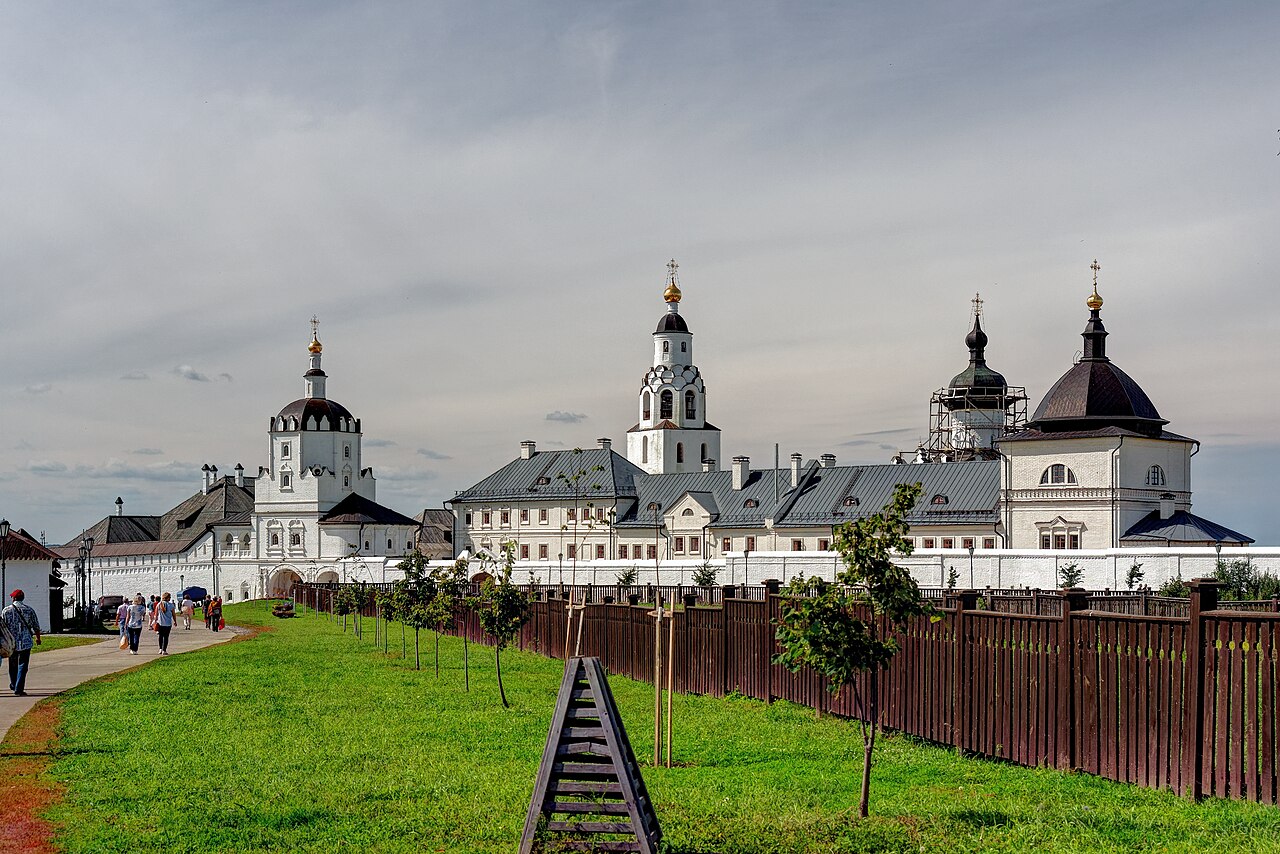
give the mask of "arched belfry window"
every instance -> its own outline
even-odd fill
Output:
[[[1076,477],[1071,469],[1062,464],[1053,464],[1045,469],[1040,480],[1040,485],[1076,485],[1077,481]]]
[[[686,354],[687,350],[687,342],[681,342],[681,352]]]
[[[1157,465],[1152,465],[1149,469],[1147,475],[1147,485],[1154,486],[1162,486],[1166,485],[1166,480],[1165,473],[1161,466]]]
[[[696,419],[697,415],[697,410],[696,393],[692,390],[687,390],[684,397],[685,405],[685,419],[690,420]]]
[[[662,343],[662,351],[664,354],[668,354],[670,350],[670,342],[664,340]]]
[[[674,406],[673,399],[673,392],[670,390],[663,390],[660,394],[659,418],[664,419],[669,419],[673,417],[673,410]]]
[[[649,391],[644,391],[642,398],[642,417],[647,420],[651,418],[651,395]]]
[[[642,463],[647,463],[649,457],[648,436],[642,438],[642,445],[641,449]]]
[[[684,463],[684,448],[683,443],[677,443],[676,448],[676,463]]]

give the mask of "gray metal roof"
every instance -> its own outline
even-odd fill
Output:
[[[978,461],[899,465],[841,466],[822,468],[812,461],[802,471],[799,488],[792,489],[790,469],[754,470],[742,490],[732,490],[732,471],[655,475],[642,474],[635,479],[637,494],[636,507],[618,522],[619,527],[652,527],[651,502],[670,509],[685,493],[708,493],[712,502],[700,497],[703,503],[719,509],[712,522],[718,527],[764,527],[765,520],[773,517],[775,527],[827,527],[875,513],[890,501],[896,484],[922,483],[922,495],[908,520],[914,526],[937,524],[994,524],[999,518],[997,510],[1000,486],[1000,461]],[[945,497],[945,503],[933,504],[935,497]],[[778,486],[775,503],[775,474]]]
[[[1224,543],[1244,545],[1255,542],[1252,538],[1186,511],[1177,511],[1168,518],[1161,519],[1158,511],[1153,511],[1127,530],[1119,539],[1123,542],[1155,542],[1166,545],[1179,544],[1201,544]]]
[[[561,500],[574,494],[574,485],[556,476],[563,475],[567,478],[581,471],[588,472],[578,480],[578,492],[589,501],[635,496],[634,478],[645,474],[615,451],[592,447],[576,452],[571,450],[535,452],[529,459],[518,458],[471,487],[460,492],[448,503],[538,499]],[[598,465],[601,471],[593,471]]]

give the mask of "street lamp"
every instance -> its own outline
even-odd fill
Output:
[[[658,515],[661,509],[660,503],[656,502],[650,502],[648,506],[649,510],[653,511],[653,515],[655,530],[655,542],[654,546],[655,558],[655,585],[661,586],[660,577],[659,544],[660,529],[658,521]]]
[[[969,555],[970,583],[970,589],[974,589],[974,565],[973,560],[974,556],[975,546],[972,544],[967,547],[967,550]]]
[[[91,581],[92,577],[91,572],[92,565],[91,564],[92,551],[94,544],[94,538],[91,536],[85,536],[82,540],[82,547],[84,554],[86,578],[88,586],[87,598],[91,598]]]
[[[7,588],[7,555],[6,553],[7,541],[11,528],[10,524],[7,519],[0,519],[0,589]]]
[[[86,599],[84,568],[84,561],[78,557],[75,562],[74,567],[77,583],[77,606],[80,618],[80,622],[83,626],[87,626],[90,614],[89,605]]]

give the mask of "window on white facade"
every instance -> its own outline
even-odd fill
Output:
[[[282,443],[281,448],[281,457],[286,459],[290,457],[290,445],[287,443]]]
[[[673,542],[674,550],[677,553],[683,554],[685,549],[685,538],[681,536],[675,537]]]
[[[641,449],[642,463],[648,463],[648,437],[642,437],[642,447]]]
[[[683,353],[687,352],[687,342],[681,342],[681,352]]]
[[[699,461],[702,462],[708,460],[707,451],[707,443],[702,443],[700,450],[700,457]]]
[[[996,539],[993,537],[988,537],[984,538],[983,537],[982,546],[983,549],[994,549],[996,546]]]
[[[529,521],[529,510],[526,508],[522,508],[520,511],[520,522],[523,524],[527,524]]]
[[[667,341],[662,341],[662,351],[664,354],[668,354],[670,350],[670,343]]]
[[[947,537],[942,539],[942,549],[950,549],[954,548],[954,539]]]
[[[669,419],[673,417],[674,401],[674,396],[672,390],[665,390],[660,393],[659,404],[659,417],[662,419]]]
[[[685,403],[685,418],[691,420],[696,419],[697,415],[696,396],[692,390],[686,392],[684,397]]]
[[[596,559],[601,560],[605,558],[605,546],[601,544],[595,545],[595,555]]]
[[[538,556],[540,560],[547,560],[549,556],[549,549],[547,544],[539,544],[538,549]]]
[[[291,474],[287,473],[281,473],[281,489],[291,489],[291,482],[292,484]]]
[[[684,448],[683,443],[677,443],[676,448],[676,463],[684,463]]]
[[[691,517],[695,515],[693,509],[687,508],[682,511],[681,516],[684,517]]]
[[[802,539],[792,539],[791,544],[791,551],[796,552],[804,551],[804,543]]]
[[[275,546],[280,546],[280,541],[278,533],[272,533],[270,536],[270,545]]]
[[[528,544],[522,544],[520,547],[520,559],[524,560],[528,560],[530,552]]]
[[[345,444],[344,449],[344,458],[349,459],[350,457],[350,446]]]
[[[721,548],[722,552],[729,552],[731,549],[731,539],[727,537],[722,539],[722,544]]]
[[[1045,469],[1040,480],[1040,485],[1076,485],[1077,481],[1073,471],[1062,464],[1053,464]]]
[[[618,546],[618,559],[628,559],[628,546],[624,544]]]
[[[544,524],[548,523],[548,510],[545,508],[539,508],[539,523]]]
[[[1165,473],[1161,466],[1157,465],[1152,465],[1147,472],[1147,484],[1153,486],[1162,486],[1166,485]]]
[[[746,541],[745,550],[749,552],[756,550],[756,538],[753,536],[747,536]]]
[[[299,533],[295,532],[290,534],[290,546],[299,546],[301,543],[301,537]]]
[[[643,419],[647,420],[651,418],[651,392],[645,391],[642,397],[643,407],[642,411],[643,413]]]

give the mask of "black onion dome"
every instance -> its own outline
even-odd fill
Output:
[[[1105,347],[1106,331],[1100,317],[1101,299],[1095,295],[1090,301],[1091,314],[1083,333],[1084,343],[1083,357],[1052,386],[1039,405],[1027,426],[1046,432],[1082,431],[1111,427],[1123,428],[1158,438],[1167,419],[1162,419],[1151,400],[1137,383],[1107,357]]]
[[[979,318],[975,315],[973,327],[966,337],[965,342],[970,351],[970,365],[953,378],[947,388],[954,394],[945,395],[943,401],[949,409],[964,408],[1003,408],[1008,387],[1004,375],[986,366],[984,349],[989,339],[981,328]]]
[[[298,418],[298,429],[307,430],[310,419],[314,418],[318,429],[326,417],[329,421],[323,429],[331,431],[340,431],[342,418],[354,424],[357,420],[345,407],[335,401],[324,398],[303,398],[294,401],[285,406],[277,416],[277,425],[279,418]]]
[[[654,334],[675,332],[684,333],[690,332],[687,325],[681,314],[674,312],[667,312],[660,320]]]

